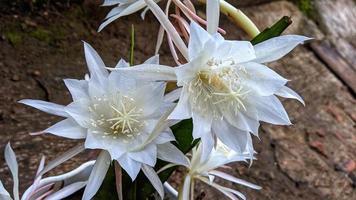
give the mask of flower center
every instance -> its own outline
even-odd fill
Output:
[[[129,97],[118,94],[111,98],[94,98],[94,103],[89,107],[89,111],[92,113],[91,126],[96,129],[94,133],[99,134],[104,138],[109,137],[113,139],[122,139],[125,143],[133,139],[137,136],[141,134],[141,130],[145,123],[141,118],[144,110],[137,108],[135,100]]]
[[[194,109],[199,109],[203,114],[208,112],[210,113],[212,112],[214,117],[221,118],[222,116],[221,114],[224,109],[232,109],[236,113],[242,109],[246,110],[244,103],[244,99],[248,92],[241,84],[241,79],[238,72],[243,70],[242,68],[238,68],[233,60],[228,60],[220,61],[212,59],[207,62],[207,67],[200,71],[198,73],[194,80],[189,83],[189,90],[191,99],[190,99],[193,104]]]

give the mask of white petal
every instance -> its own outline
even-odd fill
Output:
[[[288,115],[278,98],[272,95],[273,96],[263,97],[254,97],[248,98],[248,101],[255,106],[257,111],[258,111],[258,117],[260,121],[268,122],[269,123],[279,125],[291,125]]]
[[[176,106],[172,112],[169,116],[168,119],[176,119],[180,120],[181,119],[187,119],[191,118],[191,111],[189,101],[189,94],[186,87],[183,87],[179,100]]]
[[[254,62],[262,63],[271,62],[279,59],[286,55],[298,45],[303,43],[303,42],[312,39],[310,38],[298,35],[282,35],[284,36],[275,37],[258,44],[254,46],[256,54],[256,59]]]
[[[88,95],[88,82],[84,80],[68,79],[64,79],[65,84],[69,91],[70,91],[73,101],[75,101],[79,99],[85,98],[89,98]]]
[[[99,32],[109,24],[115,20],[123,16],[129,15],[145,7],[146,5],[144,0],[138,0],[131,4],[126,4],[129,6],[123,5],[125,6],[124,10],[121,10],[116,12],[117,14],[109,18],[101,24],[98,30],[98,32]]]
[[[191,182],[191,177],[190,175],[186,175],[185,179],[184,180],[182,192],[179,195],[180,198],[178,199],[184,200],[188,200],[190,198]]]
[[[101,81],[107,78],[109,73],[108,72],[104,63],[98,54],[88,43],[84,42],[84,47],[85,57],[90,74],[91,79],[95,80],[97,82],[102,85],[104,85]]]
[[[159,55],[157,55],[159,54],[155,55],[145,61],[143,64],[154,64],[159,65]]]
[[[141,87],[137,89],[133,98],[136,99],[136,104],[144,106],[143,113],[144,116],[148,116],[153,114],[157,112],[159,108],[163,106],[165,89],[166,87],[166,83],[164,82],[150,82],[146,83],[140,82],[142,83]]]
[[[185,155],[176,147],[172,144],[170,143],[167,143],[163,144],[157,145],[157,157],[162,160],[172,163],[181,164],[179,165],[187,166],[189,165],[188,161]]]
[[[77,182],[66,186],[57,191],[46,197],[46,200],[60,200],[65,198],[73,194],[81,189],[85,186],[87,182]]]
[[[91,112],[90,114],[89,109],[90,102],[86,99],[80,99],[80,100],[73,102],[66,106],[64,109],[80,126],[87,128],[90,121]]]
[[[103,150],[99,155],[95,163],[91,173],[86,187],[82,198],[84,200],[91,200],[97,192],[99,189],[105,177],[110,165],[111,161],[110,155],[107,151]]]
[[[206,10],[207,16],[207,31],[211,34],[217,32],[218,27],[219,23],[220,5],[220,0],[207,0]]]
[[[136,162],[144,163],[153,167],[156,163],[157,159],[157,149],[156,145],[152,144],[150,145],[148,145],[143,149],[141,151],[133,152],[132,151],[128,153],[129,157],[134,160],[138,161]]]
[[[59,156],[57,156],[54,160],[50,161],[38,175],[38,176],[42,176],[42,175],[68,160],[80,153],[85,149],[83,144],[80,144],[70,149]]]
[[[166,143],[171,141],[175,141],[175,138],[171,129],[169,128],[167,129],[163,132],[160,134],[159,135],[154,141],[156,144],[161,144]]]
[[[105,20],[106,20],[114,16],[118,15],[125,9],[130,5],[128,4],[121,4],[117,6],[110,10],[110,12],[105,16]]]
[[[260,124],[258,120],[252,118],[242,112],[238,112],[236,113],[233,111],[225,111],[224,114],[225,119],[232,125],[241,130],[248,131],[254,133],[257,137],[258,133],[258,129]]]
[[[130,67],[130,64],[123,59],[120,59],[118,63],[116,64],[115,68],[121,68]]]
[[[219,171],[214,170],[210,172],[209,173],[222,178],[229,181],[242,185],[249,187],[253,189],[257,189],[257,190],[261,189],[261,187],[251,183],[242,179],[237,178],[226,173]]]
[[[153,168],[147,165],[143,164],[142,166],[142,170],[145,175],[148,179],[152,185],[156,190],[162,199],[164,199],[164,191],[162,183],[160,179],[156,173]]]
[[[225,145],[237,152],[241,153],[245,150],[247,142],[247,137],[250,133],[247,131],[243,131],[236,128],[224,120],[215,120],[212,127],[215,134]]]
[[[165,66],[166,65],[150,64],[140,64],[142,65],[137,65],[132,67],[126,68],[110,68],[110,70],[114,71],[118,71],[121,73],[125,73],[125,75],[132,76],[138,79],[141,79],[149,81],[174,81],[176,80],[176,76],[173,67]]]
[[[283,87],[275,93],[276,95],[286,98],[290,98],[295,99],[297,100],[305,106],[305,103],[301,96],[291,89],[285,86]]]
[[[19,200],[19,187],[18,170],[18,164],[16,158],[16,156],[12,148],[11,147],[10,143],[8,143],[5,148],[5,160],[11,172],[13,179],[13,196],[15,200]]]
[[[101,5],[104,6],[111,6],[116,4],[128,2],[130,0],[105,0],[103,4]]]
[[[211,39],[211,37],[209,33],[203,29],[203,28],[193,21],[192,21],[190,25],[190,36],[188,48],[189,52],[189,60],[191,61],[197,57],[203,49],[205,45],[206,42]]]
[[[12,200],[11,196],[10,195],[4,187],[1,181],[0,182],[0,199],[7,200]]]
[[[95,132],[96,130],[89,129],[87,133],[87,136],[85,142],[85,148],[88,149],[102,149],[108,151],[113,159],[115,159],[121,156],[125,152],[124,148],[125,148],[119,139],[114,139],[110,137],[103,137],[104,133],[97,133]],[[98,131],[100,132],[100,130],[97,130]]]
[[[182,88],[178,88],[168,93],[164,96],[164,101],[169,102],[173,102],[179,99],[180,96],[182,91]]]
[[[24,100],[20,100],[19,103],[20,103],[30,106],[47,113],[55,115],[64,117],[68,117],[69,115],[65,112],[64,108],[65,106],[49,102],[39,100],[25,99]]]
[[[71,118],[66,118],[68,119],[63,120],[44,130],[44,132],[50,133],[58,136],[73,139],[82,139],[86,137],[86,129],[85,129],[80,126]]]
[[[124,154],[118,159],[117,160],[122,168],[126,171],[133,181],[135,180],[141,168],[141,163],[138,162],[132,159],[126,154]]]
[[[246,72],[241,73],[242,82],[243,86],[247,88],[249,91],[257,93],[259,95],[264,96],[268,96],[273,94],[277,91],[281,89],[287,82],[288,80],[284,78],[269,68],[261,64],[249,62],[250,63],[244,63],[243,66]]]
[[[217,58],[221,57],[224,58],[228,58],[232,59],[238,63],[241,63],[250,61],[256,58],[255,52],[253,47],[252,44],[248,41],[229,41],[225,40],[219,44],[214,54]]]
[[[200,159],[202,162],[208,159],[209,156],[214,146],[215,142],[214,138],[212,134],[213,133],[208,133],[203,137],[201,137],[202,147],[202,153]]]

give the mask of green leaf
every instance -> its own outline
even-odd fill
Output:
[[[254,45],[269,39],[275,37],[280,36],[282,33],[292,22],[291,18],[287,16],[284,16],[278,21],[270,27],[268,28],[267,28],[254,38],[250,42]]]

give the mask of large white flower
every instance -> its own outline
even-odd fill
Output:
[[[194,194],[193,194],[195,182],[197,181],[201,181],[209,185],[218,190],[231,199],[237,199],[236,196],[245,199],[244,195],[238,191],[230,188],[225,187],[214,182],[215,177],[219,177],[228,181],[249,187],[255,189],[261,189],[261,187],[248,182],[230,175],[224,172],[217,170],[217,168],[222,167],[227,167],[226,164],[233,162],[246,161],[250,156],[248,150],[243,153],[238,153],[232,150],[225,145],[219,140],[217,140],[217,145],[213,149],[211,153],[206,160],[202,160],[202,148],[201,144],[197,147],[192,149],[192,156],[188,167],[188,171],[184,179],[179,195],[179,199],[184,200],[193,199]],[[166,187],[175,193],[170,186],[166,183]]]
[[[194,126],[193,138],[201,138],[203,145],[203,158],[207,157],[214,145],[215,137],[219,138],[222,142],[237,152],[242,152],[251,141],[250,134],[258,135],[259,121],[282,125],[291,125],[290,121],[283,106],[276,95],[288,98],[294,98],[303,101],[298,94],[284,85],[289,81],[261,63],[275,61],[289,52],[295,47],[309,38],[303,36],[291,35],[282,36],[273,38],[254,46],[249,41],[232,41],[226,40],[218,33],[210,34],[194,22],[191,23],[190,38],[188,50],[188,63],[175,68],[177,79],[177,85],[182,87],[178,104],[169,117],[171,119],[183,119],[192,118]]]
[[[43,178],[39,173],[44,167],[45,159],[46,158],[42,157],[37,171],[37,175],[32,185],[26,189],[21,198],[22,200],[37,199],[62,199],[71,195],[83,188],[87,183],[89,176],[95,162],[96,161],[89,161],[83,164],[77,168],[69,172],[60,175]],[[11,196],[6,190],[2,184],[0,179],[0,200],[10,200],[14,199],[16,200],[20,199],[19,192],[18,165],[16,158],[16,156],[9,143],[5,146],[5,159],[13,177],[13,199]]]
[[[112,160],[116,160],[120,165],[130,176],[134,181],[141,168],[162,196],[164,192],[157,182],[158,177],[153,175],[151,167],[155,165],[157,158],[167,161],[180,164],[187,164],[185,157],[175,146],[170,143],[174,138],[166,120],[174,104],[164,99],[165,83],[161,82],[149,82],[127,76],[123,73],[116,72],[108,73],[102,60],[93,48],[85,42],[84,46],[86,59],[90,74],[85,80],[64,79],[65,83],[73,98],[73,102],[66,106],[59,105],[37,100],[24,100],[20,102],[46,112],[67,118],[43,131],[55,135],[73,139],[85,139],[85,149],[103,149],[97,160],[82,199],[91,199],[99,188]],[[142,65],[148,65],[154,68],[159,65],[157,56],[148,60]],[[130,66],[122,59],[116,67],[121,68]],[[83,148],[75,151],[69,155],[75,155]]]

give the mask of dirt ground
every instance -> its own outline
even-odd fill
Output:
[[[99,2],[86,1],[82,4],[60,4],[42,8],[21,8],[15,4],[11,6],[0,6],[0,94],[0,148],[2,152],[7,142],[10,141],[18,157],[20,176],[21,192],[32,182],[41,155],[45,155],[48,161],[60,153],[76,144],[76,142],[48,135],[34,137],[27,133],[42,130],[60,119],[22,105],[16,102],[23,98],[39,99],[64,104],[70,103],[70,96],[63,83],[63,78],[82,78],[87,71],[84,58],[82,40],[90,43],[98,52],[108,66],[114,66],[119,59],[128,57],[130,25],[134,23],[136,31],[135,62],[140,63],[153,55],[157,31],[159,26],[150,12],[144,22],[138,15],[131,15],[115,22],[100,33],[95,32],[108,9],[98,6]],[[260,139],[254,138],[258,158],[251,167],[240,163],[232,165],[231,174],[262,186],[263,190],[257,191],[251,190],[226,182],[226,186],[237,188],[250,199],[311,199],[320,200],[324,199],[341,200],[356,199],[356,138],[355,123],[356,117],[355,94],[347,83],[328,66],[314,51],[309,44],[298,48],[285,58],[269,65],[285,77],[291,80],[290,86],[300,93],[306,101],[305,107],[293,101],[283,101],[294,125],[288,127],[274,126],[263,124],[260,130]],[[292,16],[293,25],[288,29],[288,33],[301,34],[316,38],[315,43],[319,40],[332,41],[333,36],[325,32],[318,21],[314,22],[306,17],[295,4],[284,1],[258,1],[258,5],[244,4],[243,10],[263,29],[284,15]],[[196,199],[227,199],[213,189],[200,184],[196,189]],[[57,168],[52,174],[67,171],[90,158],[90,152],[85,152]],[[223,16],[221,25],[228,33],[227,38],[241,39],[246,36]],[[10,174],[1,152],[0,159],[0,178],[8,189],[12,188]],[[167,47],[165,44],[160,52],[162,64],[173,64]],[[176,183],[180,180],[178,175],[172,181]]]

